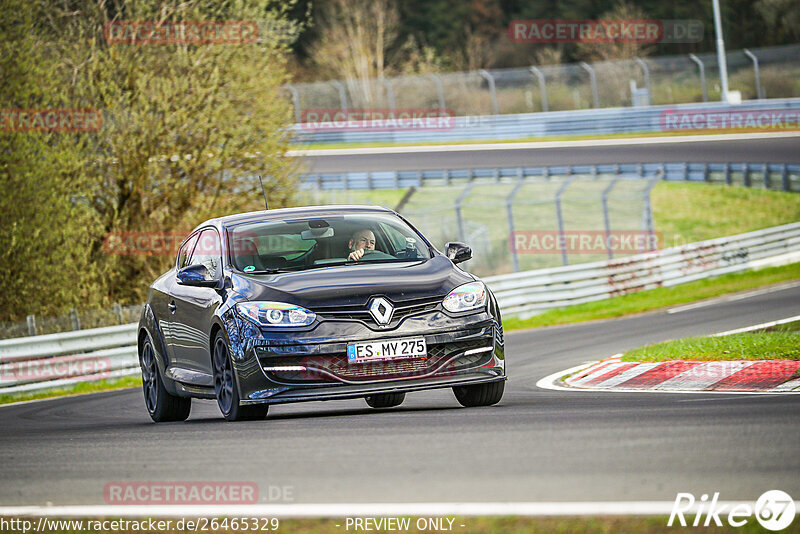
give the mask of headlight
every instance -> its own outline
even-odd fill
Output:
[[[285,303],[264,301],[262,302],[247,302],[236,304],[237,311],[257,324],[264,326],[275,327],[284,327],[307,326],[314,322],[316,317],[315,313],[299,306]]]
[[[451,291],[443,301],[443,305],[446,310],[452,312],[460,312],[479,309],[485,306],[487,301],[486,288],[482,282],[471,282],[460,286]]]

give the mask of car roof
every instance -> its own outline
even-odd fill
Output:
[[[229,215],[208,220],[198,225],[194,230],[211,225],[223,227],[236,225],[247,222],[277,220],[293,218],[363,213],[395,213],[390,209],[379,206],[351,205],[326,205],[322,206],[308,206],[256,211]]]

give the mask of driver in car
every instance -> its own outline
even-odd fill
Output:
[[[365,250],[375,250],[375,235],[370,229],[361,229],[354,233],[348,243],[348,247],[350,251],[348,257],[348,261],[357,261],[365,255]]]

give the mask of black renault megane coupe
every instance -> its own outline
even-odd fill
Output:
[[[506,381],[502,321],[494,296],[479,279],[455,266],[471,257],[471,249],[462,243],[448,243],[443,254],[399,214],[385,208],[361,206],[328,206],[281,209],[226,216],[201,223],[181,244],[174,266],[151,285],[138,327],[138,346],[146,408],[155,422],[185,420],[190,412],[192,398],[216,399],[224,418],[230,421],[265,418],[270,404],[304,401],[362,398],[374,409],[401,405],[407,392],[450,387],[462,406],[487,406],[500,402]]]

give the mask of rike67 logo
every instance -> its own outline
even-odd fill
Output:
[[[743,503],[719,502],[719,492],[714,493],[710,501],[707,494],[703,494],[698,502],[691,493],[678,493],[668,521],[667,526],[672,526],[676,523],[682,526],[688,526],[687,519],[694,512],[694,516],[691,526],[695,527],[702,526],[707,527],[713,525],[719,527],[723,527],[723,520],[727,520],[728,525],[735,527],[745,526],[753,516],[762,527],[770,531],[780,531],[788,527],[795,520],[796,506],[793,500],[787,493],[780,490],[769,490],[760,496],[754,505],[750,503]]]

